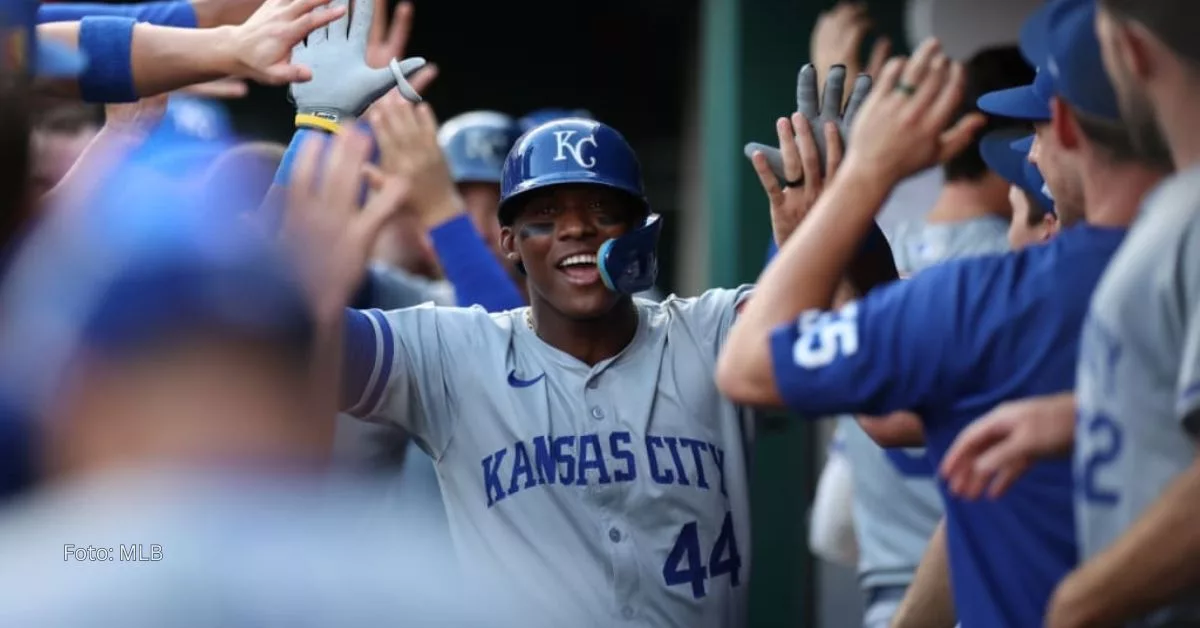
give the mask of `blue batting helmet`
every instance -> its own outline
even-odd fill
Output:
[[[605,284],[613,291],[630,294],[645,290],[653,285],[657,272],[656,248],[662,225],[660,217],[652,213],[643,189],[640,165],[633,150],[620,133],[603,123],[580,118],[561,118],[535,127],[520,138],[504,162],[501,184],[499,218],[502,225],[511,225],[517,213],[521,198],[537,190],[557,185],[572,184],[598,185],[617,190],[630,196],[643,212],[643,223],[628,234],[605,242],[598,252],[598,266]]]
[[[594,119],[592,113],[585,109],[549,108],[543,108],[529,112],[518,120],[518,122],[521,132],[526,132],[531,129],[551,121],[566,118],[573,118]]]
[[[455,183],[477,182],[499,183],[504,159],[520,134],[517,124],[510,116],[490,111],[476,111],[462,114],[444,122],[438,132],[438,141],[445,155]]]

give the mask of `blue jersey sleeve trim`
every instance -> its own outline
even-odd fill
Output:
[[[79,30],[79,49],[86,54],[89,62],[85,71],[79,78],[80,95],[84,101],[99,103],[135,102],[138,98],[133,79],[131,59],[132,39],[136,20],[125,17],[96,16],[81,19]]]
[[[382,311],[374,308],[366,313],[371,317],[379,341],[377,345],[382,349],[380,359],[376,360],[376,369],[366,398],[365,407],[361,410],[365,413],[370,413],[377,408],[387,388],[392,372],[395,353],[395,338],[390,325]]]
[[[372,398],[377,401],[386,385],[391,369],[391,353],[389,349],[393,346],[386,320],[381,323],[368,312],[346,309],[344,321],[344,336],[341,408],[352,414],[363,414],[373,409]]]
[[[85,3],[42,4],[38,7],[37,20],[39,24],[78,21],[86,17],[102,16],[130,18],[136,21],[164,26],[188,28],[194,28],[198,25],[195,11],[190,2],[182,1],[162,1],[128,5]]]
[[[490,312],[504,311],[524,306],[524,302],[514,283],[487,246],[469,218],[464,214],[443,223],[430,231],[430,236],[447,277],[454,287],[457,301],[460,306],[480,305]]]

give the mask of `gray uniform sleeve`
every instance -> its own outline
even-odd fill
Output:
[[[469,359],[455,360],[456,356],[481,355],[488,350],[483,346],[494,334],[486,333],[497,325],[482,308],[446,308],[427,303],[420,306],[386,312],[373,310],[368,313],[374,326],[378,345],[378,359],[363,398],[350,413],[373,422],[397,424],[412,435],[426,452],[438,459],[449,444],[457,418],[452,389],[480,379],[471,369]]]
[[[753,285],[744,285],[734,289],[711,289],[697,297],[684,299],[671,297],[664,301],[664,306],[674,308],[691,332],[712,348],[711,354],[715,364],[716,357],[728,334],[730,328],[736,318],[737,309],[751,294]]]
[[[1174,259],[1164,259],[1164,264],[1172,263],[1171,274],[1174,280],[1170,283],[1175,295],[1172,309],[1181,313],[1180,319],[1184,327],[1183,344],[1176,399],[1176,410],[1178,418],[1193,436],[1200,436],[1200,219],[1193,218],[1188,225],[1187,233],[1180,239],[1180,249]]]

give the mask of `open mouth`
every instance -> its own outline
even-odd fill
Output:
[[[595,254],[576,254],[565,258],[556,265],[557,269],[565,275],[570,283],[581,286],[593,284],[600,280],[600,275],[597,263],[598,259]]]

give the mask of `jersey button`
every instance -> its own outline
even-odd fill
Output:
[[[629,606],[624,606],[621,612],[624,619],[632,619],[634,615],[634,609]]]
[[[621,532],[616,528],[614,527],[609,529],[609,537],[612,542],[616,543],[620,541],[621,537]]]
[[[596,405],[591,408],[591,415],[593,419],[599,420],[603,419],[605,415],[602,409]]]

